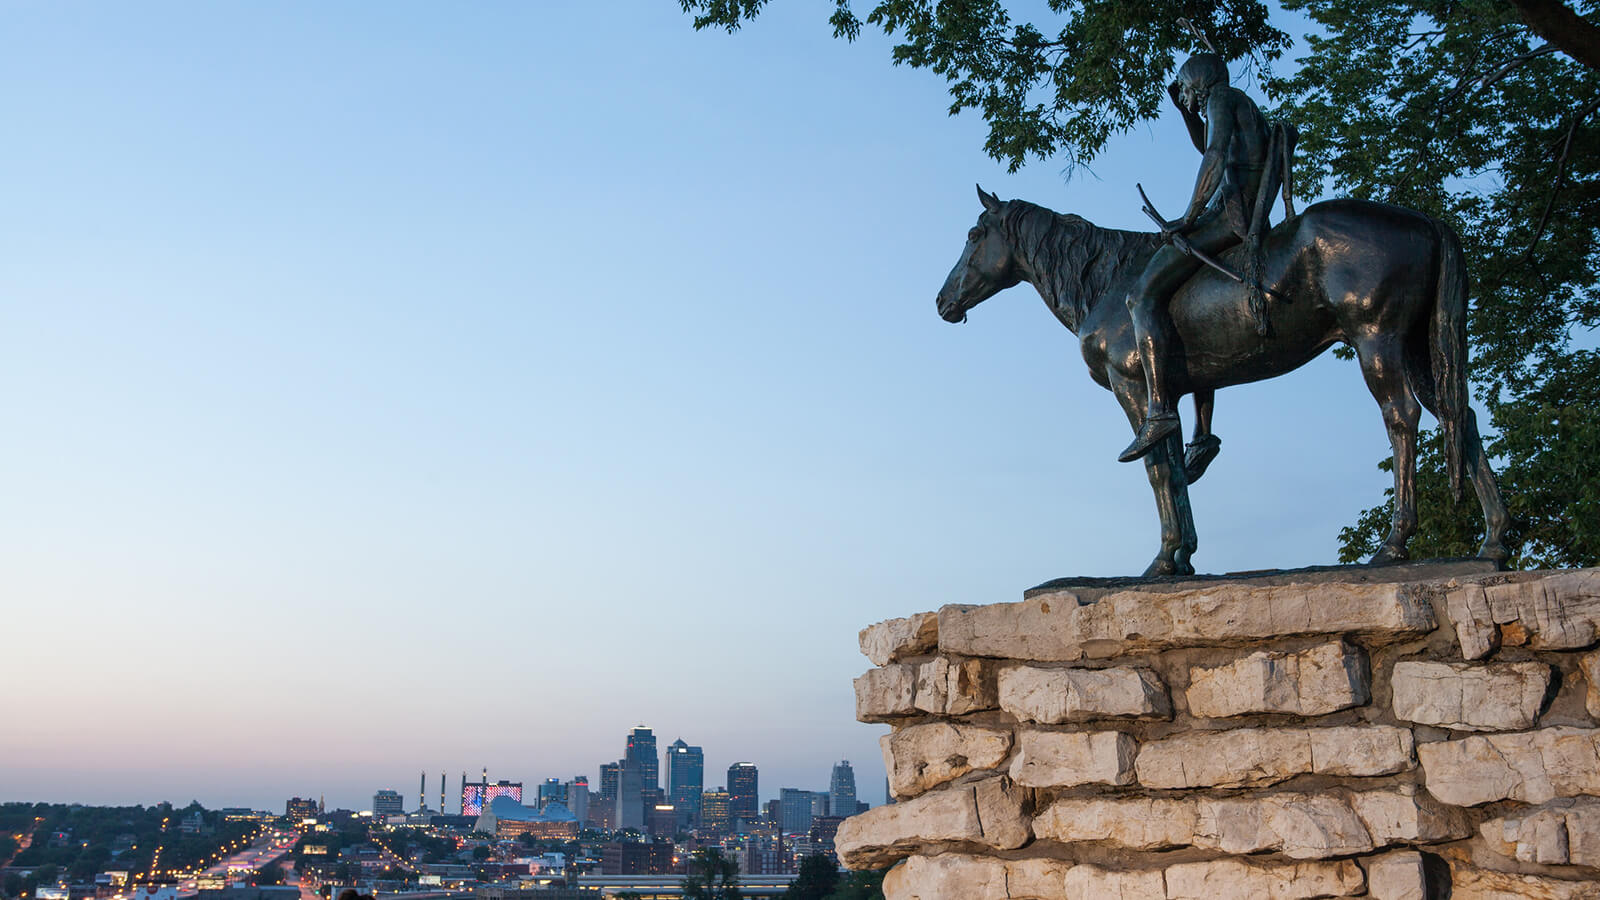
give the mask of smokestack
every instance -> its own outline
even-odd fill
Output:
[[[426,809],[426,775],[425,770],[419,776],[419,809]]]
[[[460,802],[461,806],[459,812],[460,814],[465,815],[465,811],[466,793],[465,789],[466,785],[466,775],[464,771],[461,774],[461,785]]]
[[[444,814],[446,795],[446,773],[441,770],[440,783],[440,804],[439,811],[442,816]]]

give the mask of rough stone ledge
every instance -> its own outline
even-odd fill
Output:
[[[977,606],[947,605],[939,611],[939,648],[944,653],[1038,661],[1072,661],[1156,650],[1228,645],[1241,642],[1304,635],[1362,634],[1377,644],[1423,635],[1437,627],[1425,584],[1301,584],[1258,586],[1240,583],[1170,593],[1118,592],[1084,604],[1069,593],[1039,595],[1021,602]]]
[[[1141,745],[1135,764],[1137,781],[1146,787],[1166,789],[1271,785],[1302,774],[1367,777],[1393,774],[1413,768],[1413,738],[1410,729],[1379,725],[1302,728],[1255,728],[1187,733]]]
[[[962,715],[998,708],[996,661],[976,658],[950,658],[942,656],[920,663],[895,663],[869,670],[855,680],[856,716],[859,721],[873,723],[891,722],[919,715]]]
[[[1499,872],[1467,866],[1453,866],[1451,870],[1451,885],[1450,900],[1600,900],[1600,884],[1590,881],[1571,881],[1533,875],[1524,875]]]
[[[1590,877],[1600,873],[1600,798],[1559,798],[1538,806],[1481,822],[1479,829],[1489,850],[1504,857],[1524,863],[1588,867]]]
[[[1089,864],[1075,866],[1066,872],[1061,897],[1076,900],[1215,900],[1249,897],[1253,900],[1300,900],[1304,898],[1357,896],[1365,892],[1366,880],[1359,866],[1351,861],[1274,864],[1240,860],[1218,860],[1206,862],[1182,863],[1155,870],[1112,869]]]
[[[1138,745],[1132,737],[1116,731],[1084,732],[1051,732],[1024,728],[1018,732],[1017,751],[1010,768],[1010,777],[1018,784],[1029,787],[1070,787],[1088,784],[1127,785],[1134,781],[1134,761]]]
[[[1006,777],[999,777],[942,788],[905,802],[877,807],[846,819],[839,827],[834,843],[841,860],[850,868],[882,868],[918,851],[943,845],[976,846],[992,850],[1016,849],[1031,841],[1032,792],[1012,784]]]
[[[1011,731],[955,723],[935,722],[901,729],[879,738],[891,791],[896,798],[909,798],[974,771],[997,768],[1007,756],[1012,746]]]
[[[1117,667],[1095,669],[1077,668],[1044,668],[1022,665],[1002,665],[998,674],[998,700],[1000,708],[1026,722],[1058,724],[1105,718],[1169,718],[1172,711],[1165,685],[1152,670],[1141,668]]]
[[[1506,799],[1538,804],[1560,797],[1600,794],[1600,728],[1551,727],[1529,732],[1479,735],[1456,740],[1418,744],[1417,751],[1427,789],[1442,801],[1459,806],[1473,806]]]
[[[911,856],[888,872],[882,885],[886,900],[1057,900],[1063,895],[1066,872],[1072,867],[1072,862],[1046,859],[1007,860],[959,853],[947,853],[934,856]]]
[[[938,643],[938,618],[936,612],[925,612],[908,617],[891,619],[863,628],[858,635],[861,652],[876,666],[881,666],[910,657],[932,652]]]
[[[1517,642],[1534,649],[1578,649],[1594,643],[1600,636],[1600,569],[1536,573],[1536,577],[1494,584],[1471,581],[1456,586],[1447,593],[1446,606],[1464,658],[1481,659],[1500,647],[1508,631],[1518,636]],[[1505,628],[1514,624],[1515,630]]]

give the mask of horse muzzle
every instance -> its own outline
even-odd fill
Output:
[[[959,302],[941,295],[938,299],[937,304],[938,313],[943,320],[952,323],[964,323],[967,318],[966,311]]]

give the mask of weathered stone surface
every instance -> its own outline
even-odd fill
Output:
[[[1067,872],[1064,881],[1064,900],[1167,900],[1165,881],[1161,870],[1135,871],[1105,868],[1088,864],[1075,866]]]
[[[1145,786],[1159,788],[1223,787],[1272,784],[1302,774],[1369,776],[1392,774],[1412,767],[1412,736],[1410,730],[1386,726],[1341,726],[1325,728],[1273,728],[1189,733],[1142,745],[1136,761],[1137,780]]]
[[[1454,866],[1451,872],[1451,887],[1450,900],[1600,900],[1600,885],[1590,881],[1570,881],[1532,875],[1521,875],[1498,872],[1465,866]]]
[[[999,664],[992,660],[979,658],[963,658],[951,661],[948,672],[946,712],[951,715],[964,715],[969,713],[998,708],[997,675]]]
[[[1007,860],[956,853],[947,853],[934,856],[911,856],[888,873],[882,883],[886,900],[1057,900],[1064,893],[1064,879],[1072,864],[1065,861],[1045,859]]]
[[[1404,850],[1391,852],[1362,861],[1367,871],[1367,896],[1375,900],[1428,900],[1427,879],[1421,854],[1415,851]]]
[[[1509,816],[1487,820],[1481,824],[1480,831],[1489,849],[1501,855],[1523,862],[1551,865],[1574,865],[1600,868],[1600,798],[1562,798]]]
[[[1010,767],[1010,776],[1016,783],[1031,787],[1066,787],[1087,784],[1128,785],[1134,781],[1133,761],[1137,751],[1137,743],[1131,736],[1118,732],[1052,732],[1024,729],[1017,734],[1017,754]]]
[[[1143,851],[1172,849],[1193,844],[1199,823],[1199,803],[1193,798],[1093,798],[1056,800],[1035,819],[1033,830],[1038,839],[1071,843],[1103,841],[1118,847]]]
[[[942,652],[1030,660],[1065,661],[1179,647],[1210,646],[1241,640],[1297,635],[1361,633],[1376,641],[1398,639],[1432,631],[1436,623],[1423,586],[1412,584],[1325,584],[1257,585],[1230,583],[1171,593],[1122,591],[1083,605],[1069,592],[1039,595],[1018,603],[943,607],[939,614],[939,644]]]
[[[1256,900],[1303,900],[1307,898],[1356,896],[1362,894],[1366,881],[1363,872],[1355,862],[1348,860],[1333,862],[1303,862],[1291,864],[1261,864],[1239,860],[1226,859],[1175,865],[1167,868],[1164,873],[1167,900],[1222,900],[1226,898],[1252,898]]]
[[[1361,651],[1341,641],[1334,641],[1296,652],[1259,651],[1228,665],[1211,668],[1192,668],[1186,696],[1191,716],[1206,718],[1219,718],[1257,713],[1283,713],[1314,717],[1369,702],[1369,674]]]
[[[913,704],[917,710],[936,715],[945,715],[949,704],[948,687],[950,671],[950,660],[946,657],[940,656],[916,666]]]
[[[1523,733],[1476,735],[1457,740],[1420,744],[1417,749],[1428,791],[1443,802],[1460,806],[1473,806],[1505,798],[1538,804],[1559,797],[1600,794],[1600,729],[1553,727]]]
[[[859,645],[862,653],[868,657],[875,666],[883,666],[909,657],[932,652],[938,645],[938,615],[933,612],[925,612],[908,617],[891,619],[863,628],[859,634]]]
[[[1391,678],[1394,713],[1403,720],[1458,730],[1514,730],[1530,728],[1536,721],[1551,678],[1551,668],[1543,663],[1527,662],[1479,665],[1418,660],[1406,660],[1395,664]]]
[[[1195,797],[1066,798],[1055,801],[1037,817],[1032,827],[1037,839],[1074,843],[1101,842],[1124,850],[1155,851],[1191,846],[1234,854],[1280,852],[1295,859],[1315,859],[1364,853],[1383,846],[1451,841],[1471,835],[1471,826],[1463,810],[1450,809],[1409,785],[1361,792],[1336,789],[1318,793],[1292,792],[1223,798]]]
[[[950,843],[975,844],[998,850],[1016,849],[1031,840],[1031,813],[1027,791],[1011,784],[1007,778],[999,777],[934,791],[905,802],[876,807],[847,819],[840,825],[834,844],[845,865],[854,869],[884,867],[911,854]]]
[[[1578,663],[1587,683],[1586,698],[1586,709],[1591,717],[1600,718],[1600,651],[1595,651],[1583,655]]]
[[[881,722],[916,714],[918,710],[915,705],[916,667],[909,665],[892,665],[869,670],[854,681],[856,700],[856,718],[863,722]]]
[[[1170,702],[1160,678],[1152,670],[1121,667],[1100,669],[1050,668],[1017,665],[1001,667],[998,677],[999,707],[1024,721],[1052,724],[1113,717],[1163,718],[1171,714]]]
[[[1010,751],[1012,740],[1010,731],[954,723],[936,722],[896,730],[880,739],[891,790],[897,798],[908,798],[973,771],[993,768],[1000,765]]]
[[[1486,586],[1476,583],[1463,584],[1448,592],[1447,605],[1463,655],[1469,659],[1482,659],[1501,644],[1500,626],[1517,626],[1515,631],[1533,649],[1575,649],[1594,643],[1600,635],[1600,570],[1585,569],[1550,573],[1534,579]]]

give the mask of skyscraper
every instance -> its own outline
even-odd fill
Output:
[[[626,758],[619,762],[618,793],[616,800],[616,828],[621,829],[635,828],[642,831],[645,824],[643,800],[642,775],[636,759]]]
[[[727,773],[728,809],[728,817],[738,829],[740,820],[744,822],[746,827],[755,824],[759,818],[758,770],[752,762],[737,762],[730,766]]]
[[[660,788],[659,767],[656,739],[651,729],[641,725],[634,728],[628,735],[624,762],[634,761],[640,771],[640,788]]]
[[[702,747],[687,745],[680,737],[668,747],[666,755],[666,780],[667,802],[673,805],[678,813],[680,825],[690,827],[699,824],[701,799],[704,788]]]
[[[726,832],[729,822],[729,793],[720,785],[716,790],[703,792],[701,810],[702,819],[701,828],[709,834],[721,834]]]
[[[826,815],[826,809],[817,813],[818,797],[826,799],[828,795],[820,792],[783,787],[780,791],[780,808],[779,821],[782,832],[804,834],[809,831],[813,818],[818,815]]]
[[[380,816],[400,814],[404,812],[404,803],[402,795],[396,791],[388,789],[376,791],[372,803],[372,812],[376,815]]]
[[[600,764],[600,787],[598,798],[602,803],[614,806],[619,792],[620,764],[612,762]]]
[[[835,817],[847,817],[855,814],[857,808],[855,779],[852,767],[848,760],[842,760],[833,767],[830,785],[830,812]]]

